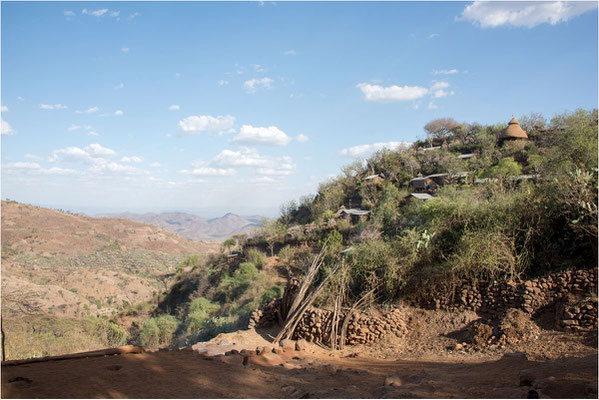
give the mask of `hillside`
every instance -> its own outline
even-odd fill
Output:
[[[280,218],[270,223],[254,237],[235,245],[238,256],[199,262],[187,273],[178,275],[172,287],[152,305],[150,323],[141,329],[138,344],[156,346],[158,342],[189,343],[243,326],[248,321],[252,307],[267,303],[283,291],[281,280],[304,277],[318,254],[320,261],[311,288],[325,283],[312,305],[329,310],[350,308],[370,292],[367,304],[373,309],[403,302],[425,306],[450,304],[453,299],[468,298],[468,284],[491,282],[513,286],[534,278],[573,269],[591,269],[597,266],[597,112],[580,110],[556,116],[551,122],[525,117],[522,122],[528,133],[525,138],[505,139],[506,124],[485,126],[442,119],[427,124],[428,138],[407,149],[379,152],[369,159],[343,168],[341,175],[321,184],[316,196],[308,196],[286,205]],[[144,342],[143,332],[168,317],[172,324],[174,335]],[[595,294],[577,284],[584,293],[584,301],[597,301]],[[514,118],[509,126],[519,124]],[[270,322],[278,318],[274,312]]]
[[[154,295],[166,289],[180,262],[191,254],[209,254],[219,250],[218,244],[198,243],[181,237],[169,231],[154,226],[121,219],[98,219],[12,202],[3,201],[1,206],[2,216],[2,312],[6,329],[12,318],[52,327],[56,327],[65,323],[63,319],[77,319],[101,316],[109,316],[133,304],[148,300]],[[40,320],[37,315],[45,315],[46,320]],[[29,343],[33,349],[37,344]]]
[[[126,212],[124,213],[96,214],[97,218],[113,218],[126,219],[154,225],[168,230],[186,238],[196,241],[207,241],[212,240],[217,241],[224,240],[236,234],[251,234],[255,232],[259,226],[261,220],[261,216],[241,216],[230,213],[218,218],[206,219],[192,214],[179,212],[159,213],[151,213],[139,214]]]

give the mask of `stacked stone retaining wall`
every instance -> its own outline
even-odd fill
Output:
[[[532,315],[538,312],[554,307],[556,311],[556,328],[579,331],[597,329],[597,268],[555,272],[543,277],[521,282],[499,282],[495,281],[459,282],[450,294],[432,293],[418,299],[405,299],[407,303],[420,307],[453,310],[472,310],[478,312],[497,314],[512,308],[520,309]],[[362,344],[374,342],[389,334],[403,335],[407,328],[399,310],[396,309],[383,315],[375,316],[352,312],[346,333],[345,344]],[[310,307],[305,314],[294,332],[294,338],[301,338],[318,343],[329,344],[333,312]],[[282,323],[287,313],[290,302],[289,293],[294,293],[298,285],[298,281],[292,281],[282,299],[274,299],[261,308],[253,312],[250,319],[250,327],[268,327]],[[341,313],[340,322],[345,317]]]

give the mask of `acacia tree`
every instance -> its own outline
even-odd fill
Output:
[[[424,127],[428,137],[429,144],[432,146],[435,140],[443,140],[451,136],[453,132],[460,124],[452,118],[440,118],[429,122]]]

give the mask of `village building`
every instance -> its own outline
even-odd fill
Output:
[[[520,126],[518,121],[514,117],[508,122],[508,127],[502,131],[502,133],[498,136],[498,140],[501,142],[509,140],[527,140],[528,136],[524,130]]]

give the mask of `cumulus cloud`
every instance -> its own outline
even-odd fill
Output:
[[[401,86],[393,85],[388,87],[384,87],[379,85],[373,85],[366,83],[360,83],[356,86],[363,92],[366,101],[375,101],[383,103],[394,101],[404,101],[415,100],[423,97],[428,93],[428,89],[420,86]]]
[[[393,150],[410,147],[411,143],[409,142],[398,142],[393,141],[389,142],[380,142],[371,144],[367,144],[355,146],[348,148],[343,149],[339,151],[339,155],[359,159],[364,159],[370,156],[376,152],[380,150],[385,149]]]
[[[262,177],[254,178],[250,179],[249,182],[254,183],[272,183],[277,182],[276,180],[267,176],[260,176]]]
[[[203,132],[218,132],[219,134],[227,131],[233,128],[235,122],[235,118],[229,115],[214,117],[207,115],[202,115],[198,116],[191,116],[179,121],[178,126],[183,134],[193,134]]]
[[[67,147],[62,149],[54,150],[47,161],[53,162],[62,161],[69,161],[91,163],[93,164],[102,163],[106,161],[103,157],[113,157],[116,153],[114,150],[104,147],[98,144],[91,144],[83,149],[75,146]]]
[[[94,131],[88,131],[87,134],[89,136],[98,136],[98,133]]]
[[[40,104],[40,108],[43,109],[52,110],[57,109],[64,109],[68,108],[67,106],[60,104]]]
[[[120,116],[124,115],[124,112],[121,110],[116,110],[114,113],[115,116]]]
[[[237,172],[234,168],[221,168],[201,167],[203,168],[198,168],[191,170],[182,170],[178,173],[189,175],[202,176],[231,176],[236,174]]]
[[[159,167],[162,165],[158,162],[153,162],[149,165],[152,167]]]
[[[304,143],[308,141],[309,141],[309,137],[303,134],[299,134],[295,139],[300,143]]]
[[[250,80],[245,81],[243,85],[244,89],[249,93],[253,93],[260,89],[271,89],[272,87],[273,79],[266,77],[259,79],[254,78]]]
[[[71,126],[66,129],[69,131],[73,131],[81,129],[90,130],[92,127],[89,125],[80,126],[80,125],[71,124]]]
[[[247,144],[254,144],[274,146],[286,146],[292,139],[284,133],[284,132],[275,126],[265,127],[256,127],[249,125],[243,125],[237,135],[233,139],[232,141]]]
[[[296,167],[291,158],[287,156],[279,157],[270,157],[260,155],[257,150],[244,147],[236,151],[225,149],[211,160],[211,165],[226,168],[247,167],[254,168],[255,172],[261,175],[290,175],[295,171]]]
[[[431,34],[427,37],[430,39],[432,39],[440,36],[439,34],[435,33]]]
[[[288,50],[287,50],[282,53],[285,55],[296,55],[296,51],[292,49]]]
[[[63,12],[63,16],[64,15],[68,17],[72,17],[76,15],[73,11],[69,10],[67,10]]]
[[[176,104],[174,104],[170,106],[169,109],[169,110],[174,111],[181,109],[180,108],[180,106]]]
[[[1,112],[8,112],[8,107],[4,105],[2,105],[1,108]]]
[[[125,84],[124,86],[124,83],[121,82],[115,86],[114,89],[115,90],[119,90],[123,88],[124,88]]]
[[[10,124],[7,122],[3,120],[0,120],[0,134],[3,135],[12,135],[15,133]]]
[[[130,49],[126,47],[122,47],[124,48],[121,48],[121,52],[125,53],[129,53]]]
[[[435,104],[431,101],[430,103],[429,101],[428,108],[429,109],[436,109],[438,108],[436,104]]]
[[[505,26],[526,27],[531,28],[540,24],[547,23],[553,25],[567,21],[586,12],[597,8],[597,2],[573,2],[567,1],[545,2],[497,2],[477,1],[472,4],[466,6],[462,13],[457,19],[469,21],[482,28],[493,28],[501,26]]]
[[[229,82],[226,80],[218,80],[217,82],[218,86],[223,86],[228,84]]]
[[[461,73],[460,72],[458,69],[444,69],[442,70],[433,70],[433,75],[449,75]]]

